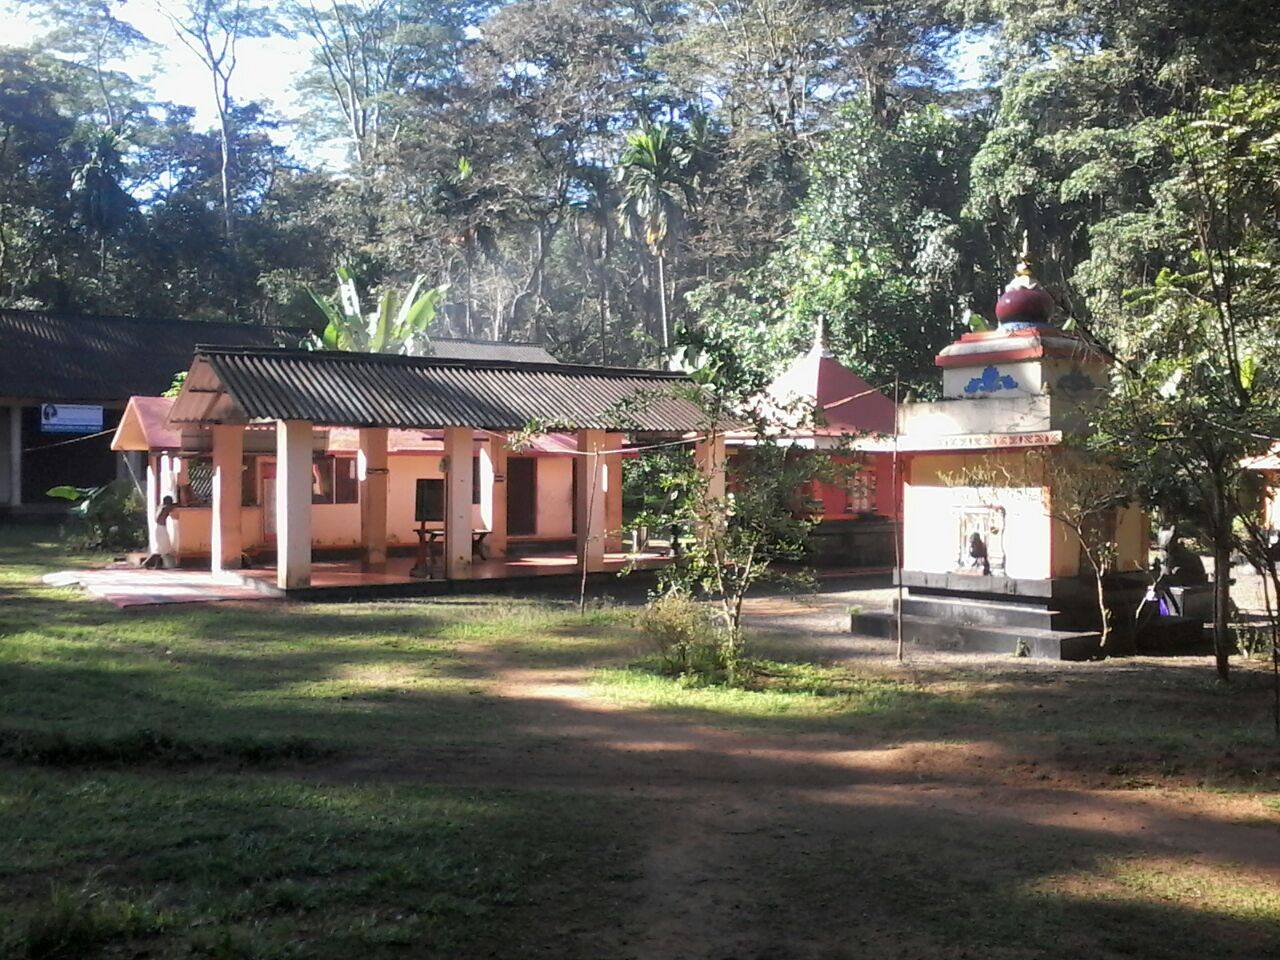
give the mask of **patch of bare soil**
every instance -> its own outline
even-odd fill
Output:
[[[1117,907],[1110,873],[1118,862],[1171,861],[1266,887],[1280,886],[1280,821],[1255,797],[1179,789],[1099,789],[1053,765],[1051,743],[1044,757],[1014,756],[1001,744],[979,740],[877,745],[830,733],[782,735],[719,728],[656,712],[619,707],[593,696],[583,669],[535,669],[503,662],[490,656],[490,691],[506,708],[513,735],[500,743],[422,751],[389,768],[385,759],[347,767],[335,775],[471,786],[572,791],[635,801],[634,818],[618,829],[639,832],[647,852],[617,894],[621,912],[602,927],[542,936],[563,944],[562,954],[660,960],[783,960],[787,958],[916,957],[1133,956],[1124,931],[1166,927],[1215,930],[1233,945],[1215,955],[1251,957],[1279,942],[1210,910],[1202,917],[1169,906],[1167,916],[1144,905]],[[1063,892],[1045,901],[1083,924],[1080,942],[1059,944],[1061,951],[1021,950],[1004,914],[983,915],[973,904],[1012,903],[1022,912],[1037,910],[1046,884]],[[803,632],[807,614],[780,606],[776,614],[797,619]]]

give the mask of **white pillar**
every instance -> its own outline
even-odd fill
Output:
[[[161,503],[168,496],[175,505],[178,499],[178,472],[180,468],[180,460],[172,454],[166,453],[159,458],[159,494]],[[181,548],[180,539],[180,526],[177,511],[172,511],[164,525],[164,539],[167,543],[167,552],[175,558],[179,555]],[[159,553],[166,553],[165,545],[163,541]]]
[[[212,426],[213,457],[211,536],[211,566],[214,575],[240,568],[242,552],[241,517],[243,490],[243,425],[219,425]]]
[[[625,443],[624,435],[612,433],[606,436],[606,450],[613,451],[605,459],[605,523],[606,527],[605,548],[607,552],[618,552],[622,550],[623,503],[622,495],[623,461],[620,451]]]
[[[508,550],[507,513],[507,482],[506,478],[509,447],[506,435],[492,435],[488,446],[488,455],[492,477],[489,504],[488,528],[490,532],[486,540],[490,557],[498,558],[506,557]]]
[[[448,427],[444,432],[446,503],[444,531],[445,575],[447,579],[468,579],[471,572],[473,520],[472,483],[473,429],[469,427]]]
[[[22,406],[15,404],[9,407],[9,489],[8,502],[11,507],[19,507],[22,503]]]
[[[308,587],[311,579],[311,507],[313,478],[312,469],[312,425],[310,421],[276,421],[277,465],[276,494],[277,550],[277,586],[283,590]]]
[[[606,497],[605,458],[599,454],[607,447],[605,431],[588,429],[578,431],[578,448],[583,454],[574,458],[574,466],[577,476],[575,509],[578,519],[577,542],[577,560],[584,565],[587,572],[604,571]]]
[[[359,433],[358,473],[362,553],[362,564],[367,571],[385,569],[387,556],[388,452],[388,430],[384,428],[362,428]]]
[[[148,454],[146,458],[145,489],[145,511],[148,535],[148,555],[153,556],[160,554],[160,541],[157,516],[160,499],[159,457]]]

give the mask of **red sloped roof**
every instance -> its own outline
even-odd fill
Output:
[[[808,352],[795,360],[768,388],[768,397],[783,406],[796,403],[815,405],[825,421],[815,432],[821,434],[870,433],[893,433],[895,414],[893,401],[835,359],[818,344]]]
[[[181,432],[168,425],[168,414],[173,402],[172,398],[153,396],[134,396],[129,399],[112,440],[111,446],[113,450],[175,450],[181,448]]]

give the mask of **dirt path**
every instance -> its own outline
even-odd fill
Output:
[[[499,744],[423,751],[390,771],[377,760],[346,772],[365,777],[512,789],[562,790],[631,801],[644,811],[619,828],[641,833],[647,853],[618,894],[623,907],[614,924],[564,953],[655,960],[717,960],[875,956],[975,956],[947,946],[950,917],[892,899],[894,889],[928,890],[933,880],[993,885],[992,900],[1033,897],[1041,883],[1083,884],[1086,928],[1095,897],[1116,896],[1106,878],[1127,863],[1174,864],[1179,875],[1198,870],[1230,874],[1240,883],[1280,885],[1280,821],[1253,797],[1173,789],[1096,789],[1060,777],[1041,784],[996,742],[910,742],[887,746],[830,733],[779,735],[717,727],[654,711],[619,707],[595,695],[585,668],[515,666],[491,650],[484,653],[488,692],[499,700],[515,729]],[[820,625],[796,618],[816,644],[824,640]],[[1248,936],[1231,930],[1247,952]],[[1087,938],[1079,946],[1084,953],[1096,945]],[[807,614],[829,618],[831,608]]]

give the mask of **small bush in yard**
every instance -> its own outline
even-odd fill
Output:
[[[54,885],[47,900],[23,921],[13,925],[0,945],[7,957],[35,960],[41,958],[77,958],[86,956],[113,941],[142,937],[162,931],[167,919],[150,904],[110,898],[88,886],[77,889]]]
[[[130,549],[144,546],[147,538],[144,500],[130,481],[117,480],[100,487],[86,488],[65,485],[53,487],[45,493],[48,497],[73,501],[76,505],[68,512],[65,534],[69,542],[78,547],[96,549]]]
[[[709,678],[723,672],[725,668],[719,631],[705,607],[683,592],[674,590],[652,599],[640,614],[639,627],[652,644],[661,662],[663,672],[672,675],[698,674]]]

